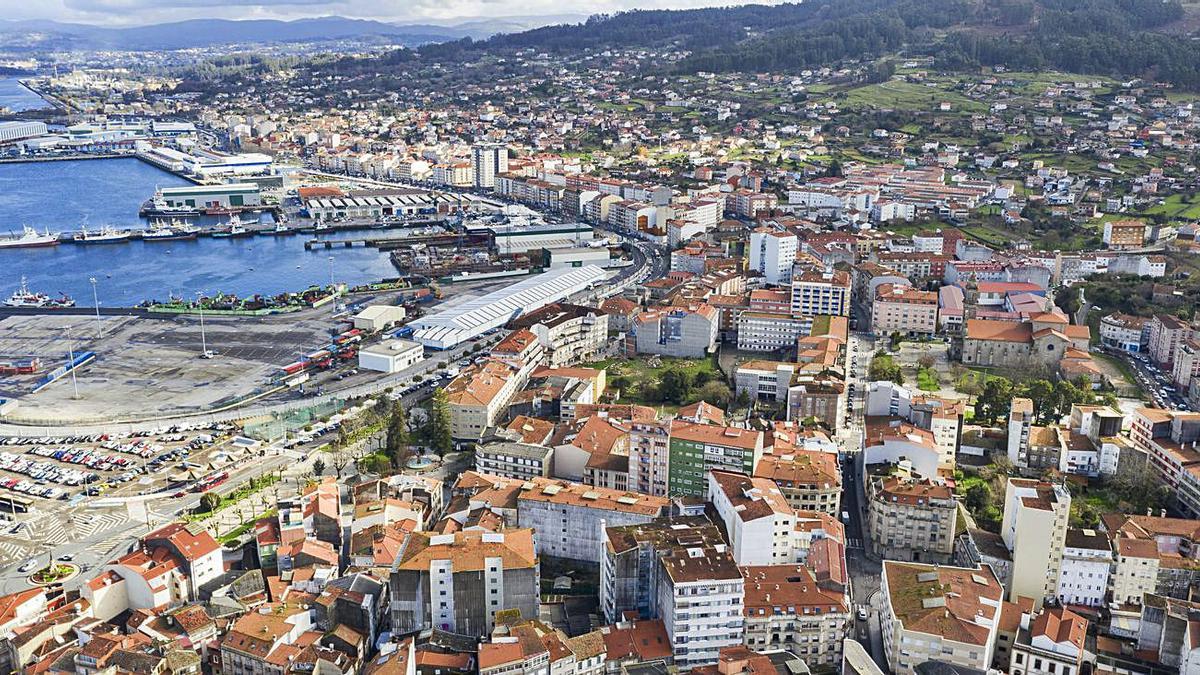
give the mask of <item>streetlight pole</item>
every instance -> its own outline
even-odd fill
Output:
[[[68,365],[70,371],[74,392],[73,399],[80,399],[77,383],[75,357],[73,350],[73,341],[71,335],[71,326],[67,325],[65,329],[68,343],[69,362]]]
[[[329,265],[330,283],[330,287],[331,293],[336,294],[334,283],[334,257],[329,255],[328,259]]]
[[[89,280],[93,290],[93,294],[97,327],[97,338],[101,337],[102,333],[102,325],[99,310],[97,287],[97,279],[94,277],[90,277]]]
[[[200,324],[202,343],[202,357],[207,359],[208,353],[206,339],[203,308],[202,299],[203,291],[197,291],[197,306],[199,310]]]

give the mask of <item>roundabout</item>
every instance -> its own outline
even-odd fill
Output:
[[[70,580],[79,574],[81,570],[78,565],[71,563],[58,562],[34,572],[27,579],[28,583],[37,586],[46,586],[63,583]]]

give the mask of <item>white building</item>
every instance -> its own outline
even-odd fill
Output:
[[[769,565],[795,563],[796,559],[793,546],[796,515],[779,488],[771,479],[750,477],[739,473],[715,470],[708,473],[707,501],[711,503],[724,524],[730,543],[734,560],[740,565]]]
[[[1034,480],[1009,478],[1006,487],[1001,536],[1012,556],[1013,568],[1010,590],[1010,602],[1020,597],[1032,598],[1039,608],[1046,597],[1056,596],[1070,510],[1071,495],[1063,486]]]
[[[496,183],[496,176],[508,172],[508,150],[504,144],[496,143],[477,143],[472,148],[472,164],[475,186],[485,188],[494,188]]]
[[[1099,607],[1104,604],[1113,558],[1111,543],[1106,535],[1090,529],[1068,529],[1057,587],[1057,596],[1063,604]]]
[[[768,284],[779,285],[791,283],[792,269],[798,249],[798,238],[790,232],[772,230],[763,226],[750,233],[749,250],[749,268],[762,274]]]
[[[500,290],[461,303],[413,321],[410,325],[414,327],[414,340],[434,349],[448,349],[478,337],[490,330],[501,327],[513,319],[557,301],[565,299],[603,280],[606,276],[604,270],[592,264],[578,268],[562,268],[534,276],[526,277]]]
[[[359,351],[358,360],[359,367],[366,370],[388,373],[394,373],[401,372],[419,363],[423,358],[424,348],[420,343],[404,340],[391,340],[364,348]]]

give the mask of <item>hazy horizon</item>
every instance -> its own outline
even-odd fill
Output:
[[[753,3],[712,0],[557,0],[528,0],[514,13],[512,5],[494,0],[411,0],[407,2],[380,2],[373,0],[46,0],[36,3],[0,0],[3,18],[10,20],[49,20],[109,27],[126,27],[157,24],[194,19],[224,19],[231,20],[274,19],[287,21],[335,16],[398,23],[433,23],[446,25],[492,19],[499,20],[513,19],[534,20],[544,16],[547,23],[593,14],[634,9],[676,9],[729,6],[744,4],[778,4],[777,0],[763,0]]]

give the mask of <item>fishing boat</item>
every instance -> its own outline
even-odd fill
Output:
[[[166,241],[195,239],[198,235],[198,228],[174,218],[169,225],[159,222],[152,223],[151,228],[141,231],[141,238],[145,241]]]
[[[150,199],[143,203],[138,214],[145,217],[196,216],[202,215],[199,208],[181,205],[170,205],[163,195],[160,187]]]
[[[96,231],[90,231],[84,224],[79,232],[73,236],[73,241],[80,244],[99,244],[122,243],[130,239],[132,232],[128,230],[119,230],[107,225]]]
[[[39,234],[35,229],[28,226],[24,226],[22,235],[0,240],[0,248],[22,248],[45,247],[54,246],[59,244],[58,234],[47,232]]]
[[[282,235],[289,235],[293,233],[293,230],[281,222],[277,222],[274,228],[262,230],[258,233],[265,235],[279,236]]]
[[[2,303],[5,307],[24,308],[66,308],[75,306],[75,301],[63,293],[57,298],[53,298],[44,294],[32,292],[28,290],[26,278],[22,276],[19,290]]]
[[[254,232],[245,228],[240,219],[236,215],[230,219],[230,225],[228,229],[219,230],[213,233],[213,238],[234,238],[248,236],[252,236]]]

